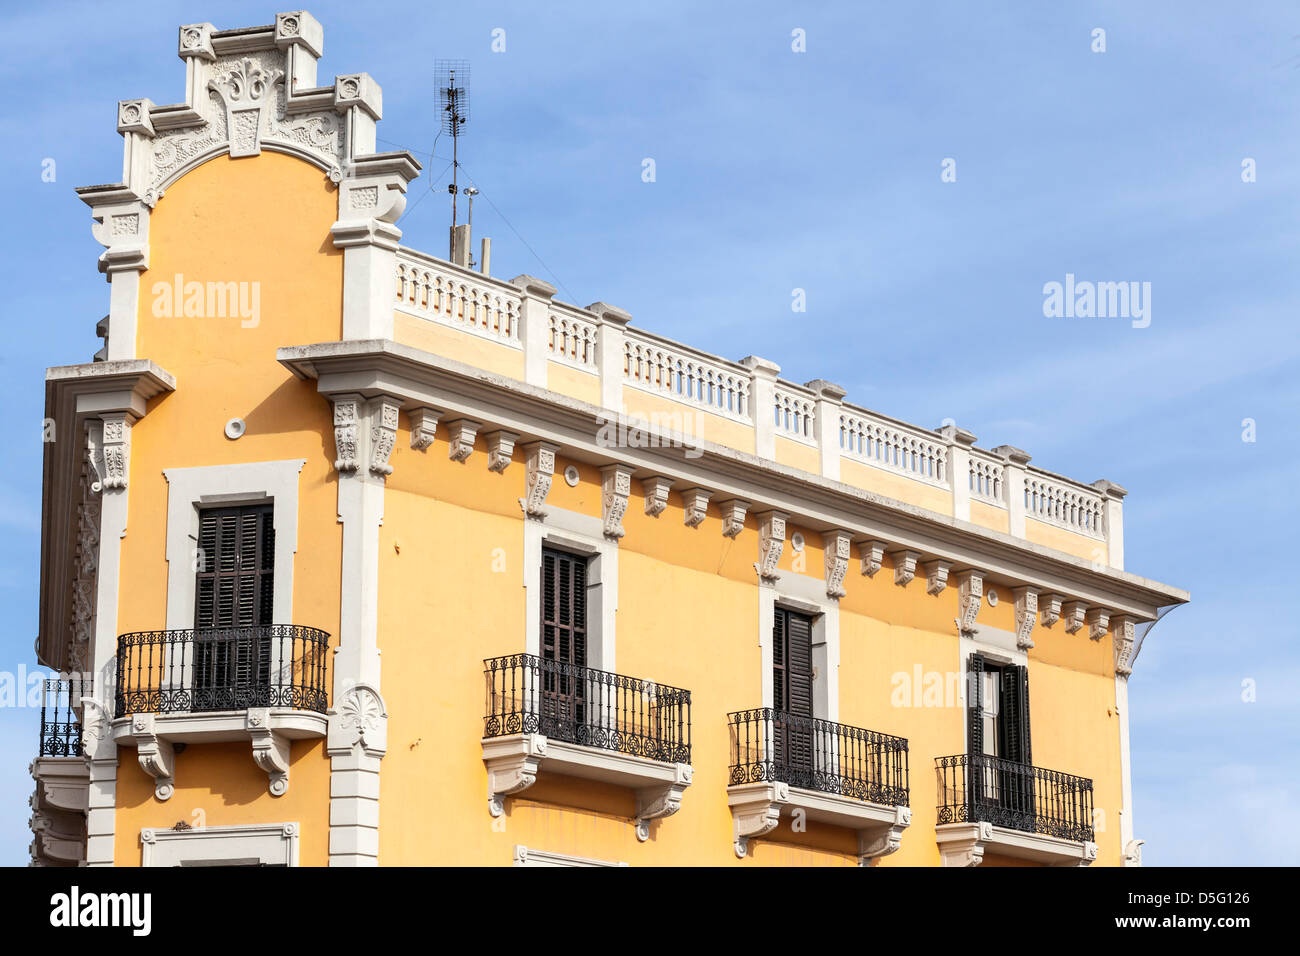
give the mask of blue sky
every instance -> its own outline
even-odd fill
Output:
[[[1300,864],[1293,809],[1300,801],[1300,677],[1292,554],[1298,522],[1300,387],[1297,124],[1300,101],[1300,10],[1289,4],[1043,3],[1009,3],[443,4],[313,3],[327,36],[320,76],[365,69],[385,90],[380,148],[410,147],[426,165],[401,222],[407,244],[441,254],[446,245],[445,140],[438,144],[433,58],[471,59],[474,111],[461,158],[476,187],[475,234],[494,237],[494,273],[541,275],[579,305],[602,299],[629,309],[637,325],[733,358],[755,353],[780,363],[785,378],[835,380],[860,404],[926,426],[952,417],[988,447],[1006,443],[1028,449],[1037,464],[1088,482],[1103,476],[1126,486],[1126,567],[1192,591],[1193,601],[1153,630],[1131,681],[1136,830],[1148,864]],[[9,301],[0,382],[13,436],[0,482],[0,672],[35,667],[44,367],[90,360],[108,300],[87,211],[72,188],[119,179],[122,147],[114,126],[117,99],[144,96],[169,104],[184,94],[175,28],[207,19],[223,29],[271,22],[277,8],[260,3],[169,3],[32,5],[0,12],[0,73],[15,92],[0,120],[7,228],[0,235]],[[37,749],[38,710],[0,706],[0,863],[26,862],[28,763]],[[1151,282],[1151,326],[1135,330],[1127,320],[1044,318],[1042,286],[1070,273],[1087,280]],[[943,159],[956,160],[957,182],[940,182]],[[791,312],[792,289],[806,290],[807,312]],[[1257,182],[1241,181],[1244,158],[1256,160]],[[505,29],[506,52],[491,52],[493,29]],[[806,53],[791,51],[793,29],[806,31]],[[1106,30],[1106,52],[1092,52],[1094,28]],[[643,159],[655,159],[656,182],[642,182]],[[1255,419],[1257,441],[1242,441],[1244,418]],[[55,159],[56,181],[42,181],[44,159]],[[1242,701],[1244,680],[1255,681],[1255,701]]]

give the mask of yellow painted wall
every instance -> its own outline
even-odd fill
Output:
[[[340,528],[337,523],[331,411],[312,383],[299,381],[274,360],[278,346],[336,340],[341,332],[342,256],[332,245],[329,229],[337,214],[337,195],[321,171],[297,159],[270,152],[249,159],[216,158],[172,185],[151,215],[151,269],[142,275],[138,350],[177,377],[176,392],[152,400],[147,415],[133,428],[130,466],[128,531],[122,541],[118,633],[165,627],[167,566],[165,555],[167,485],[163,469],[297,458],[307,459],[299,480],[299,540],[295,566],[292,622],[339,633]],[[169,827],[202,808],[207,825],[293,820],[303,825],[299,856],[304,865],[325,863],[328,833],[328,767],[321,740],[293,743],[289,793],[276,799],[268,795],[268,776],[253,763],[251,744],[190,745],[176,760],[175,794],[165,804],[154,799],[152,781],[124,747],[119,768],[116,863],[135,866],[140,860],[139,831],[145,827]],[[255,327],[242,328],[240,318],[155,316],[155,282],[173,283],[177,272],[187,281],[259,283],[260,317]],[[232,417],[244,417],[248,431],[238,442],[224,437],[223,426]]]
[[[506,816],[495,822],[488,813],[480,740],[485,699],[482,659],[524,650],[523,521],[517,501],[524,491],[521,453],[503,475],[488,473],[482,441],[465,465],[449,461],[441,439],[423,454],[411,451],[400,433],[381,534],[381,640],[391,748],[382,765],[381,864],[452,863],[508,865],[514,846],[639,865],[853,865],[855,845],[850,831],[810,823],[806,833],[792,833],[787,823],[754,845],[750,860],[735,859],[726,789],[730,756],[725,714],[762,704],[757,588],[752,565],[758,554],[757,522],[751,515],[736,540],[724,538],[716,505],[700,529],[686,528],[677,493],[659,518],[646,516],[639,482],[633,482],[620,548],[616,671],[691,689],[694,781],[678,814],[654,824],[647,844],[634,838],[633,796],[628,790],[545,774],[528,791],[506,800]],[[841,606],[840,721],[909,738],[913,825],[886,866],[939,864],[933,833],[936,800],[935,757],[964,752],[965,736],[962,700],[902,696],[895,674],[960,673],[956,587],[930,597],[922,575],[901,589],[888,566],[871,579],[859,574],[854,553]],[[1049,660],[1034,662],[1030,685],[1036,728],[1079,719],[1080,707],[1096,701],[1101,674],[1080,681],[1071,666],[1095,667],[1096,649],[1073,642],[1052,646]],[[598,470],[579,464],[580,484],[570,488],[560,475],[569,461],[559,458],[548,505],[598,517],[602,505]],[[820,534],[791,524],[807,541],[799,553],[787,542],[780,564],[782,574],[822,579],[824,557]],[[1101,782],[1118,773],[1117,735],[1097,733],[1086,716],[1077,737],[1096,737],[1080,752]],[[1015,625],[1009,593],[996,606],[981,605],[979,624],[1009,630]],[[1076,762],[1071,743],[1062,750],[1044,742],[1043,751],[1067,770]],[[1102,863],[1118,861],[1104,842]]]
[[[597,406],[601,405],[601,395],[600,378],[598,374],[577,369],[559,362],[547,361],[547,389]]]
[[[1105,541],[1076,533],[1038,520],[1027,516],[1025,539],[1033,543],[1047,546],[1095,562],[1106,564],[1108,559],[1107,547]]]
[[[814,474],[821,474],[820,453],[816,447],[777,435],[775,439],[774,449],[776,462],[780,464],[795,468]]]
[[[980,501],[972,500],[970,504],[970,521],[979,526],[1004,533],[1009,533],[1009,514],[1007,509],[990,505]]]
[[[843,457],[841,461],[841,481],[868,491],[947,515],[952,515],[951,495],[948,490],[930,485]]]
[[[397,342],[518,380],[524,379],[524,361],[521,349],[493,341],[484,336],[477,335],[425,318],[413,316],[397,311],[394,317],[394,338]]]
[[[674,401],[663,395],[624,385],[622,402],[624,413],[630,417],[655,422],[655,416],[666,416],[662,421],[676,420],[671,417],[676,416],[683,421],[682,430],[685,434],[753,454],[755,446],[753,426],[717,415],[697,405]]]

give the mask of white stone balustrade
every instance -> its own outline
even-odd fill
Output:
[[[951,516],[971,522],[973,502],[999,511],[981,511],[982,520],[1005,511],[1005,528],[1012,536],[1026,538],[1030,520],[1104,543],[1104,547],[1078,547],[1115,568],[1123,568],[1122,488],[1106,480],[1087,485],[1029,466],[1030,455],[1009,445],[987,451],[974,447],[975,436],[953,424],[929,431],[845,402],[843,388],[818,379],[801,386],[779,378],[780,366],[753,355],[735,363],[630,326],[628,313],[599,301],[584,309],[555,300],[553,286],[525,275],[506,283],[412,250],[399,248],[396,269],[396,310],[523,350],[526,382],[546,387],[548,361],[598,375],[602,406],[617,410],[636,405],[630,391],[641,391],[754,429],[754,451],[760,458],[778,458],[778,436],[818,450],[822,477],[840,481],[840,461],[856,462],[952,494]]]

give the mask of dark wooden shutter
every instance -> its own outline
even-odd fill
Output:
[[[774,705],[776,709],[792,715],[811,718],[813,714],[812,695],[812,621],[809,617],[777,607],[774,615],[773,638],[773,673]]]
[[[271,637],[266,627],[273,623],[274,583],[274,539],[273,512],[270,505],[207,509],[200,513],[198,542],[201,556],[196,573],[194,672],[196,694],[194,709],[240,709],[250,706],[266,706],[269,693]]]
[[[983,724],[983,704],[985,660],[981,654],[972,654],[968,661],[968,717],[968,745],[967,752],[970,757],[976,757],[984,754]]]
[[[1003,669],[1000,691],[1001,697],[1000,729],[1002,737],[1002,757],[1025,764],[1032,764],[1030,738],[1027,666],[1008,666]]]
[[[542,559],[541,641],[542,671],[542,732],[564,740],[585,740],[587,643],[587,559],[556,550],[544,549]]]

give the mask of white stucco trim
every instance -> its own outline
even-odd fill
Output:
[[[1119,811],[1120,841],[1126,866],[1141,866],[1141,846],[1144,841],[1135,841],[1134,836],[1131,758],[1129,724],[1129,708],[1128,677],[1117,675],[1114,679],[1115,685],[1116,709],[1119,725],[1119,737],[1121,768],[1121,807]]]
[[[614,671],[616,667],[616,615],[618,604],[618,542],[605,536],[602,518],[570,511],[551,505],[543,522],[531,518],[524,522],[523,585],[525,589],[525,654],[540,655],[541,566],[543,547],[550,547],[588,556],[588,666],[599,670]]]
[[[141,831],[142,865],[147,867],[201,866],[206,865],[272,865],[297,866],[299,858],[299,828],[296,822],[225,826],[206,826],[183,830],[165,829],[145,829]]]
[[[272,503],[275,534],[275,589],[273,601],[273,624],[293,624],[293,567],[297,546],[299,477],[305,458],[240,464],[166,469],[162,472],[168,483],[166,556],[168,567],[166,630],[188,629],[194,626],[195,566],[200,508],[244,504]]]
[[[514,845],[514,867],[625,867],[629,865],[625,862],[606,861],[532,849],[523,845]]]
[[[763,674],[762,707],[774,707],[771,634],[774,625],[775,609],[780,607],[812,617],[813,687],[814,718],[838,723],[839,710],[840,629],[838,600],[827,596],[825,581],[821,578],[784,571],[775,583],[759,582],[759,636]]]

